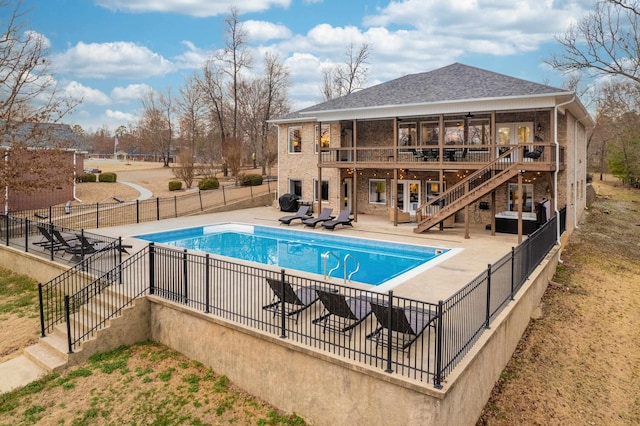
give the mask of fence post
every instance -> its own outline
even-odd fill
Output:
[[[188,260],[187,249],[184,249],[183,254],[183,281],[184,303],[188,305]]]
[[[385,372],[389,373],[393,373],[392,366],[392,325],[393,311],[392,313],[393,307],[393,292],[391,289],[388,294],[389,299],[388,303],[388,307],[387,330],[388,330],[387,337],[387,367]]]
[[[442,371],[442,359],[443,323],[443,302],[441,299],[438,303],[437,312],[437,327],[435,356],[436,356],[435,364],[436,370],[434,376],[434,386],[437,390],[442,388],[442,380],[443,376]]]
[[[516,248],[512,247],[511,252],[511,299],[513,302],[514,298],[514,290],[515,286],[514,284],[515,276],[515,249]]]
[[[53,223],[52,220],[53,222],[52,206],[49,206],[49,222],[52,223]]]
[[[286,319],[285,310],[285,296],[284,298],[285,290],[285,270],[281,268],[281,282],[280,280],[281,288],[281,295],[283,296],[280,301],[281,305],[280,307],[281,315],[281,333],[280,338],[286,338],[286,330],[285,323]]]
[[[198,192],[199,197],[200,207],[201,211],[203,211],[203,207],[201,191],[200,189]]]
[[[226,198],[225,189],[225,185],[222,185],[223,199],[223,204],[226,205]]]
[[[120,235],[118,238],[118,246],[117,248],[119,257],[118,264],[118,284],[122,284],[123,283],[122,276],[122,252],[123,248],[122,245],[122,238]]]
[[[492,265],[488,263],[487,272],[487,284],[486,307],[486,312],[485,329],[489,329],[490,318],[491,312],[490,313],[491,291],[491,283]]]
[[[174,214],[176,218],[178,217],[177,206],[177,196],[174,196]]]
[[[38,289],[39,307],[40,321],[41,333],[41,337],[45,337],[45,322],[44,315],[43,296],[42,283],[38,283]]]
[[[149,245],[149,287],[150,295],[154,295],[155,283],[155,273],[154,275],[155,267],[155,261],[154,257],[155,253],[155,246],[152,241]]]
[[[72,347],[71,336],[70,313],[70,296],[65,294],[64,299],[64,305],[66,325],[67,332],[68,354],[72,354],[73,352]]]
[[[250,181],[250,198],[253,199],[253,181]]]
[[[8,246],[10,245],[10,241],[9,222],[9,215],[7,214],[5,214],[5,220],[6,236],[5,241],[6,239],[6,245]]]
[[[29,233],[29,219],[25,219],[25,230],[24,228],[25,236],[25,253],[28,253]]]
[[[205,300],[205,313],[210,313],[210,255],[207,253],[205,256]]]
[[[139,201],[140,200],[136,199],[136,223],[140,223],[139,210]]]
[[[270,181],[269,176],[267,176],[267,180],[268,192],[271,193],[270,185]]]
[[[156,197],[156,207],[157,219],[159,222],[160,218],[160,210],[159,197]]]
[[[96,203],[96,229],[100,228],[99,227],[99,203]]]
[[[48,232],[49,230],[49,235],[52,237],[49,242],[50,242],[49,249],[50,247],[50,260],[53,261],[54,259],[54,244],[53,231],[53,224],[51,223],[49,223],[49,227]]]

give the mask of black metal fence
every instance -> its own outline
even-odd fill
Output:
[[[219,189],[202,191],[198,190],[186,195],[163,198],[154,198],[146,200],[122,201],[115,199],[111,202],[90,204],[51,206],[47,208],[27,210],[9,213],[14,217],[35,220],[74,229],[109,227],[167,219],[194,214],[256,196],[271,193],[272,189],[271,179],[265,179],[262,185],[254,186],[226,186],[222,185]]]
[[[333,355],[422,381],[431,381],[437,388],[469,351],[484,331],[511,300],[530,274],[556,243],[557,218],[553,218],[503,258],[490,265],[477,277],[447,300],[432,303],[326,282],[293,275],[288,272],[250,266],[152,244],[123,260],[119,260],[109,269],[108,253],[100,253],[87,257],[67,272],[40,287],[42,335],[66,324],[70,353],[82,342],[89,339],[113,317],[140,295],[151,294],[211,315],[282,337]],[[16,240],[3,235],[9,246]]]

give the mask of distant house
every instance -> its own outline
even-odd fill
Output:
[[[73,200],[75,193],[75,177],[83,172],[84,156],[79,147],[79,141],[69,125],[48,123],[21,123],[14,126],[1,126],[4,130],[0,140],[4,161],[0,168],[3,172],[5,188],[4,211],[9,212],[37,208],[43,208]]]
[[[306,108],[271,121],[278,125],[279,194],[292,193],[313,204],[316,212],[322,206],[350,210],[357,219],[358,214],[377,215],[399,222],[397,213],[408,213],[417,233],[447,222],[490,225],[499,232],[514,232],[513,223],[501,223],[502,217],[513,219],[520,208],[526,221],[523,233],[529,233],[531,221],[536,221],[536,205],[544,204],[547,218],[567,207],[567,229],[573,229],[586,204],[586,150],[587,128],[593,125],[592,118],[573,92],[519,79],[477,68],[457,63],[429,72],[409,75]]]

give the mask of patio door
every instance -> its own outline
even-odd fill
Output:
[[[420,181],[408,180],[398,181],[397,188],[397,206],[400,210],[414,214],[421,202],[421,185]]]
[[[533,123],[529,122],[530,123],[503,123],[497,124],[496,129],[497,132],[496,137],[498,148],[496,152],[496,157],[502,154],[515,145],[529,143],[533,143]],[[517,152],[511,155],[511,161],[518,161]]]

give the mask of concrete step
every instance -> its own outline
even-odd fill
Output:
[[[37,366],[47,372],[53,372],[63,370],[68,361],[68,357],[66,353],[62,353],[48,345],[39,342],[24,349],[23,356]]]

